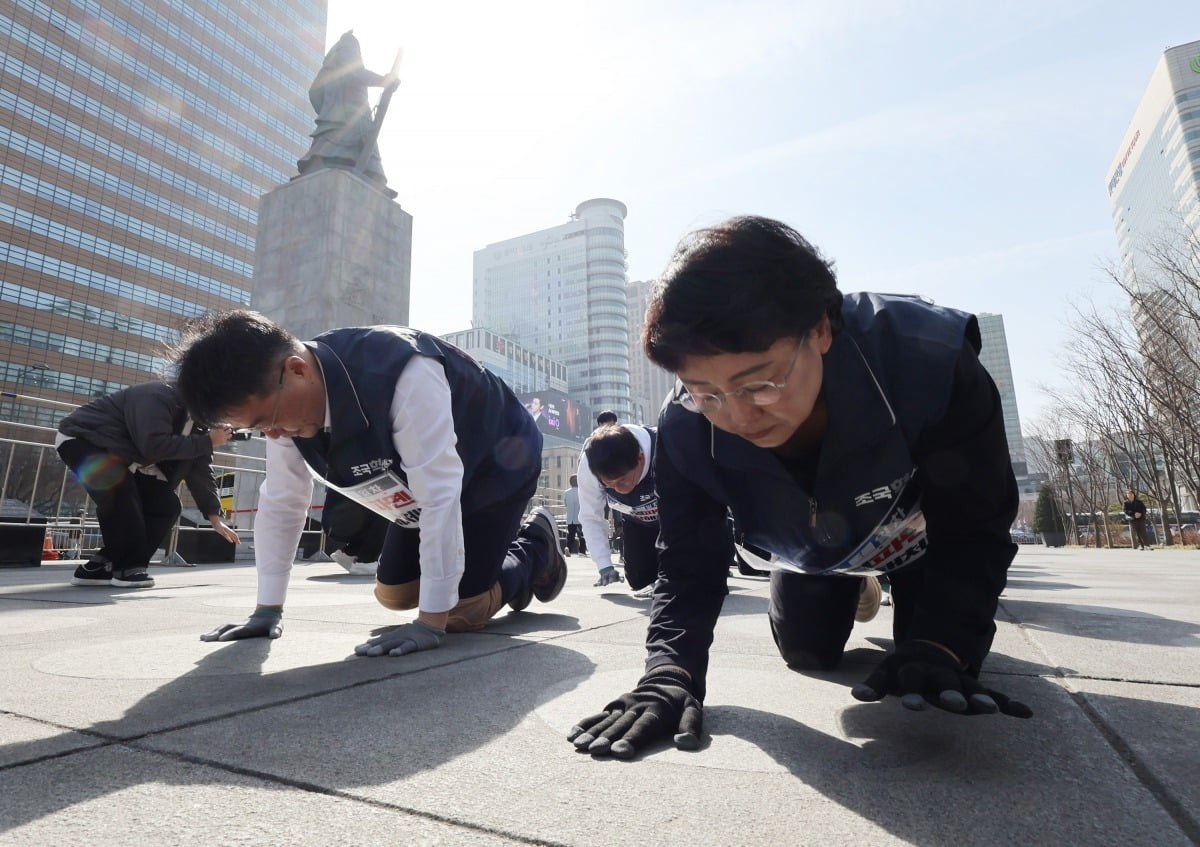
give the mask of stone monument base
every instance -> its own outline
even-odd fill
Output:
[[[411,264],[412,217],[378,188],[348,170],[328,169],[305,175],[275,189],[260,198],[252,306],[304,340],[331,328],[383,324],[408,325]]]

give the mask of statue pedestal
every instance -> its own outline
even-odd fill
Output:
[[[302,176],[265,194],[260,200],[255,256],[254,284],[251,305],[304,340],[332,328],[384,324],[408,325],[411,265],[412,216],[365,180],[346,170],[326,169]]]

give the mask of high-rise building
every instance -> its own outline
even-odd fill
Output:
[[[445,334],[440,337],[466,352],[484,367],[504,381],[518,395],[548,388],[565,394],[568,388],[565,365],[528,350],[496,333],[484,328],[474,328]]]
[[[649,360],[642,349],[641,335],[649,300],[656,280],[630,281],[627,290],[627,311],[631,342],[630,349],[630,376],[633,423],[656,424],[664,400],[673,389],[675,382],[674,376]]]
[[[1107,173],[1107,189],[1120,252],[1121,270],[1127,284],[1137,291],[1157,287],[1158,268],[1154,258],[1162,246],[1179,247],[1180,238],[1200,232],[1200,40],[1165,50],[1160,58]]]
[[[1016,396],[1004,324],[1003,315],[981,313],[977,315],[982,341],[982,348],[979,358],[997,386],[1001,400],[1006,435],[1013,469],[1018,479],[1027,476],[1027,467]]]
[[[1200,40],[1165,50],[1158,61],[1106,175],[1109,200],[1119,248],[1121,280],[1131,295],[1133,323],[1138,336],[1145,386],[1149,391],[1152,414],[1159,419],[1154,428],[1169,430],[1179,425],[1186,434],[1200,429],[1200,414],[1196,402],[1200,380],[1194,352],[1200,348],[1200,334],[1194,316],[1198,308],[1195,273],[1197,253],[1200,249]],[[1195,502],[1195,489],[1175,476],[1180,503],[1187,507]],[[1191,435],[1167,438],[1174,445],[1192,443]]]
[[[161,350],[187,317],[250,302],[258,197],[293,176],[314,124],[306,91],[323,59],[326,0],[250,3],[233,0],[75,0],[53,3],[36,0],[0,0],[0,386],[70,404],[161,375]],[[50,425],[61,412],[9,404],[0,416]]]
[[[487,328],[535,352],[565,364],[570,395],[594,409],[613,409],[625,420],[631,415],[630,396],[629,335],[626,310],[626,271],[623,222],[628,210],[621,202],[609,199],[591,199],[579,204],[568,223],[492,244],[474,253],[473,326]]]

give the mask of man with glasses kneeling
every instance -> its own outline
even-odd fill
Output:
[[[996,604],[1016,549],[1008,534],[1018,503],[997,389],[976,356],[982,344],[975,317],[913,297],[840,293],[831,265],[798,233],[778,221],[745,216],[693,234],[682,242],[659,282],[648,308],[642,343],[649,359],[678,376],[675,400],[660,415],[654,471],[659,505],[659,569],[648,627],[646,672],[636,687],[573,727],[569,737],[579,750],[628,758],[665,736],[687,750],[699,746],[710,644],[725,595],[732,544],[725,516],[730,510],[757,566],[772,568],[768,617],[776,645],[788,666],[798,671],[829,670],[839,665],[854,622],[878,604],[877,586],[864,604],[864,581],[886,573],[892,582],[894,649],[851,694],[866,702],[896,694],[909,710],[931,705],[958,714],[995,713],[1029,718],[1030,708],[980,684],[979,673],[993,641]]]
[[[622,516],[622,555],[626,580],[637,596],[647,598],[649,587],[657,577],[657,499],[652,471],[656,428],[612,423],[597,428],[588,439],[580,456],[577,473],[579,484],[579,514],[584,536],[598,570],[598,579],[593,587],[603,587],[623,580],[612,562],[607,539],[607,521],[604,515],[605,507]]]
[[[178,385],[195,418],[263,432],[267,435],[266,468],[255,525],[255,558],[258,577],[257,607],[245,622],[223,625],[200,637],[207,641],[279,636],[288,579],[312,497],[314,476],[330,488],[389,520],[376,575],[375,598],[389,610],[419,610],[416,619],[357,645],[355,653],[368,656],[399,655],[438,648],[446,633],[481,629],[504,605],[522,611],[534,597],[545,603],[558,597],[566,578],[566,566],[553,517],[541,507],[521,522],[541,472],[542,437],[527,410],[505,384],[461,350],[433,336],[406,327],[382,326],[334,329],[304,343],[256,311],[237,310],[208,318],[192,328],[178,354]]]

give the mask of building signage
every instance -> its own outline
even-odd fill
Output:
[[[1110,197],[1123,175],[1125,166],[1132,152],[1140,138],[1140,130],[1137,130],[1130,144],[1110,180],[1108,187],[1108,193]]]
[[[1192,57],[1190,64],[1191,68],[1194,73],[1200,74],[1200,55]]]

